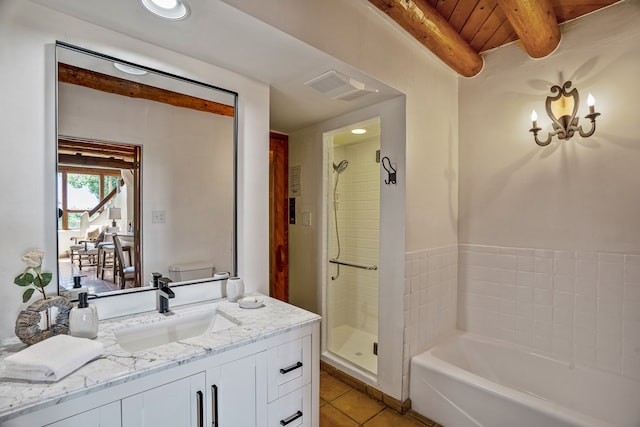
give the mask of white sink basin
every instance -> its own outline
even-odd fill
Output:
[[[214,333],[234,327],[239,325],[215,308],[187,314],[177,314],[160,321],[122,328],[114,331],[118,343],[125,351],[134,352],[145,350],[162,345],[202,335],[208,333]]]

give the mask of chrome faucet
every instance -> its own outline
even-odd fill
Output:
[[[162,277],[157,280],[158,296],[158,309],[159,313],[168,314],[170,313],[169,303],[169,299],[175,298],[175,294],[169,286],[171,279]]]

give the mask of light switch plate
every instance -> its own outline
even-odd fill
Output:
[[[164,210],[160,210],[156,211],[152,211],[152,223],[166,223],[166,211]]]
[[[302,212],[302,216],[301,218],[303,227],[304,226],[311,226],[311,220],[312,216],[311,212]]]

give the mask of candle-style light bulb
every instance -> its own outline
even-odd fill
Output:
[[[533,124],[533,128],[537,128],[537,114],[535,110],[533,110],[531,115],[531,119]]]
[[[587,99],[587,103],[589,107],[590,114],[593,114],[595,111],[595,100],[591,93],[589,93]]]

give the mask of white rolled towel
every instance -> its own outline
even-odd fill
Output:
[[[56,335],[33,345],[4,359],[6,368],[4,373],[4,377],[34,381],[43,381],[54,382],[59,380],[104,353],[104,347],[102,343],[85,338],[79,338],[66,335]]]

